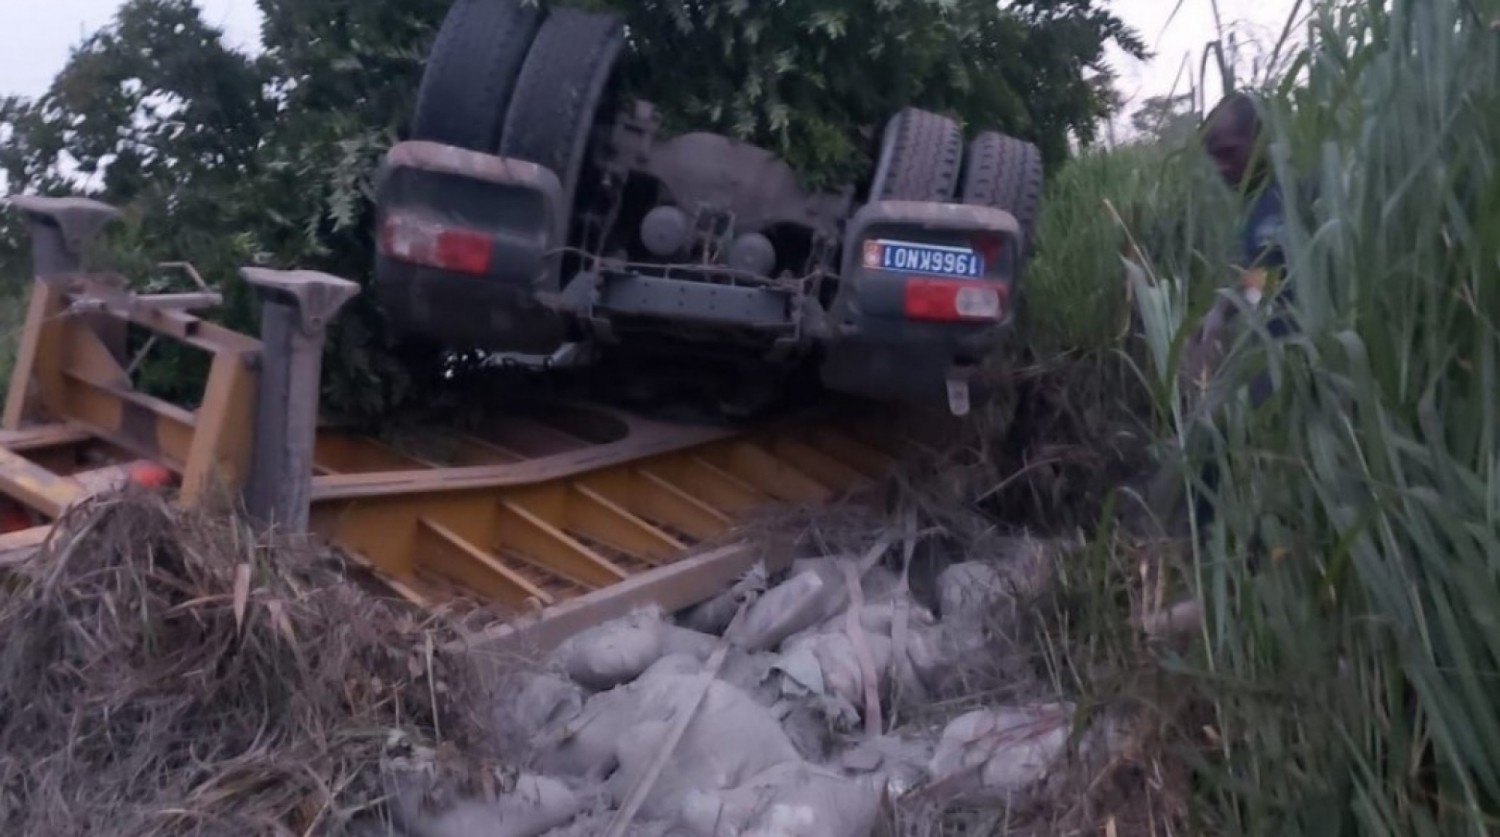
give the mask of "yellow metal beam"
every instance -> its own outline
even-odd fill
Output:
[[[480,549],[442,525],[424,517],[418,520],[418,535],[414,546],[421,556],[423,565],[435,573],[478,594],[517,608],[529,609],[552,604],[553,598],[494,557]]]
[[[38,281],[33,283],[25,321],[12,371],[3,417],[0,422],[6,430],[19,431],[30,413],[34,412],[33,394],[45,409],[55,414],[51,417],[61,418],[63,405],[61,372],[62,358],[62,331],[59,319],[66,305],[64,295],[50,284]]]
[[[685,546],[674,538],[588,487],[576,486],[569,495],[567,513],[568,527],[600,543],[655,565],[659,565],[683,553]]]
[[[830,500],[833,492],[787,462],[777,458],[760,447],[750,442],[736,442],[719,451],[715,463],[731,474],[776,499],[798,503],[821,503]]]
[[[195,428],[192,414],[174,405],[135,392],[115,390],[72,376],[70,372],[64,379],[64,398],[66,414],[70,421],[138,456],[153,459],[178,471],[185,467],[190,455]]]
[[[690,538],[704,541],[715,537],[730,529],[731,521],[727,515],[646,469],[623,468],[588,477],[581,483],[616,504],[647,520],[666,526]]]
[[[873,485],[873,481],[856,468],[831,455],[795,439],[776,437],[770,443],[771,449],[778,458],[795,464],[797,468],[827,487],[840,491],[858,490]]]
[[[64,423],[55,423],[26,428],[16,431],[0,430],[0,447],[19,453],[36,450],[52,448],[62,448],[81,444],[93,440],[94,436],[86,430],[75,425]]]
[[[753,486],[697,455],[689,455],[680,465],[661,475],[664,479],[678,485],[685,491],[724,513],[733,516],[767,504],[771,498]]]
[[[52,531],[51,524],[0,534],[0,568],[18,564],[29,558],[46,542]]]
[[[84,490],[78,482],[51,472],[8,450],[0,449],[0,492],[48,517],[57,517],[73,503],[84,495]]]
[[[256,375],[250,370],[247,355],[222,351],[214,356],[202,404],[194,417],[189,453],[184,464],[182,495],[185,501],[192,504],[205,497],[218,479],[230,487],[239,485],[248,477],[252,450],[256,397]]]
[[[454,448],[453,453],[459,466],[474,466],[510,464],[524,460],[524,456],[495,443],[465,434],[459,434],[454,437]]]
[[[826,427],[813,427],[809,434],[809,441],[820,449],[861,472],[871,479],[880,479],[888,472],[892,461],[888,455],[833,429]]]
[[[489,431],[495,442],[505,448],[533,457],[549,456],[574,451],[592,446],[590,443],[536,421],[524,418],[507,417],[504,422],[495,424]]]
[[[324,433],[317,437],[314,454],[315,466],[335,474],[366,473],[389,471],[422,470],[432,466],[415,458],[396,451],[370,438],[343,433]]]
[[[627,572],[567,534],[515,500],[500,501],[500,513],[496,525],[496,538],[502,548],[522,555],[547,571],[590,589],[600,588],[627,578]]]

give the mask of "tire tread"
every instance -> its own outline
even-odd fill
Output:
[[[493,153],[499,145],[501,128],[529,47],[542,24],[543,14],[538,6],[522,4],[519,0],[456,0],[446,15],[433,44],[418,92],[412,126],[412,138],[439,142],[481,152]]]
[[[877,170],[884,175],[871,188],[871,200],[915,200],[945,202],[952,201],[956,193],[963,156],[963,136],[958,124],[948,117],[915,108],[906,108],[896,114],[887,126],[882,160]]]
[[[1041,208],[1044,179],[1044,169],[1039,149],[1035,145],[994,131],[979,134],[970,145],[961,195],[964,203],[998,208],[1012,214],[1020,227],[1024,244],[1028,253],[1033,243]]]

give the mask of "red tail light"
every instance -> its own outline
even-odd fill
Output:
[[[10,533],[30,528],[38,524],[32,520],[29,513],[21,506],[5,501],[0,507],[0,534]]]
[[[948,322],[981,321],[999,321],[1004,316],[1004,306],[1008,296],[1008,287],[1002,284],[980,281],[907,279],[905,287],[904,310],[907,317],[916,320]]]
[[[971,243],[972,248],[983,257],[987,271],[993,271],[999,263],[1004,246],[1004,242],[998,235],[982,234],[974,237]]]
[[[488,272],[493,254],[493,238],[488,234],[460,228],[453,228],[422,219],[405,216],[394,216],[385,220],[380,229],[379,242],[380,252],[388,257],[416,264],[457,272],[480,275]]]

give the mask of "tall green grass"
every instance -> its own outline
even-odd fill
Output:
[[[1500,416],[1500,82],[1500,3],[1495,0],[1331,0],[1315,7],[1307,43],[1269,104],[1270,152],[1283,183],[1315,185],[1316,198],[1289,189],[1288,256],[1301,332],[1277,344],[1253,333],[1234,348],[1216,384],[1237,395],[1206,420],[1192,423],[1176,405],[1172,348],[1193,324],[1182,267],[1205,254],[1185,251],[1161,255],[1137,288],[1159,392],[1169,399],[1175,439],[1198,462],[1217,461],[1223,476],[1213,499],[1218,511],[1181,575],[1209,609],[1195,655],[1170,662],[1191,677],[1212,707],[1206,746],[1196,753],[1198,814],[1205,834],[1500,834]],[[1278,386],[1273,401],[1253,411],[1242,394],[1245,383],[1266,369]]]
[[[1044,355],[1058,352],[1083,353],[1112,350],[1128,330],[1131,313],[1126,258],[1143,259],[1157,271],[1179,277],[1198,308],[1206,304],[1210,292],[1229,278],[1227,267],[1233,246],[1233,229],[1240,210],[1226,189],[1218,188],[1212,168],[1196,147],[1169,148],[1143,143],[1112,150],[1085,153],[1058,172],[1050,183],[1038,229],[1036,252],[1023,283],[1025,311],[1022,320],[1029,345]]]

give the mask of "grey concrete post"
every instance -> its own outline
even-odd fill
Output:
[[[293,533],[305,532],[308,526],[314,443],[316,434],[323,348],[327,325],[345,303],[357,294],[360,286],[351,281],[312,271],[278,271],[247,267],[240,272],[261,294],[263,303],[261,337],[263,346],[254,437],[254,455],[245,493],[247,511],[260,522]]]
[[[108,224],[119,217],[119,211],[104,203],[84,198],[59,198],[28,195],[6,197],[5,202],[22,212],[27,222],[31,239],[34,281],[30,306],[41,302],[41,307],[27,314],[30,327],[25,340],[40,341],[48,321],[62,312],[63,288],[53,281],[82,271],[89,247]],[[22,365],[15,369],[0,424],[9,429],[18,429],[37,406],[57,397],[56,382],[50,375],[46,384],[34,378],[38,357],[33,353],[22,351]],[[73,320],[91,327],[116,359],[123,363],[126,346],[126,324],[98,312],[73,312]],[[49,405],[55,409],[59,405],[53,400]]]
[[[104,203],[84,198],[58,198],[24,195],[10,197],[6,201],[27,215],[32,245],[34,273],[39,278],[81,271],[86,248],[108,223],[119,217],[119,211]]]

